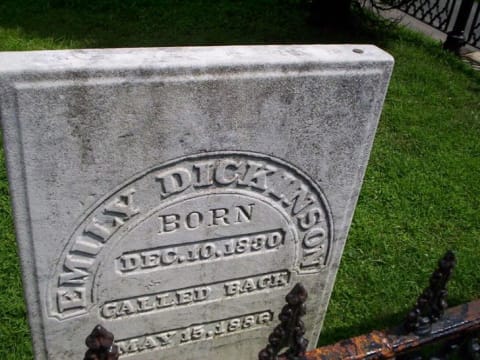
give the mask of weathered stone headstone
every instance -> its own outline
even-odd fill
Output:
[[[316,344],[360,188],[393,64],[391,56],[372,46],[256,46],[25,52],[0,54],[0,106],[27,304],[37,359],[80,359],[85,349],[83,341],[97,323],[112,331],[125,359],[254,359],[276,323],[286,295],[296,282],[302,282],[309,292],[308,312],[305,319],[311,346]]]

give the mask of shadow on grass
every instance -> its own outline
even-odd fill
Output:
[[[372,317],[367,321],[363,322],[330,329],[322,332],[317,346],[331,345],[341,340],[361,335],[372,331],[385,329],[384,324],[387,324],[387,328],[394,328],[401,325],[407,313],[410,309],[406,309],[405,313],[400,312],[379,317]]]
[[[218,1],[196,0],[183,1],[175,0],[139,0],[135,1],[105,0],[91,1],[69,0],[4,0],[0,5],[0,28],[18,30],[27,37],[36,38],[50,38],[74,47],[115,47],[244,44],[319,43],[371,42],[373,34],[357,24],[348,27],[343,19],[338,19],[338,26],[334,28],[323,28],[308,22],[309,10],[302,0],[268,0]]]
[[[389,313],[387,316],[371,317],[366,321],[359,323],[354,323],[344,326],[337,327],[326,330],[321,333],[317,347],[330,345],[345,339],[362,335],[370,332],[374,330],[394,329],[399,328],[402,326],[406,316],[410,310],[414,307],[416,299],[411,299],[411,306],[405,308],[405,311],[393,313]],[[455,307],[464,303],[464,300],[459,298],[453,297],[455,298],[448,299],[449,308]],[[388,303],[384,305],[388,308]]]

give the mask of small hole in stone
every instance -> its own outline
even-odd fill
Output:
[[[352,50],[354,51],[353,52],[360,54],[362,54],[365,52],[361,49],[356,48]]]

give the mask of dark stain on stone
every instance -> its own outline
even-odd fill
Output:
[[[86,165],[95,163],[94,151],[92,141],[92,135],[95,130],[94,120],[90,118],[89,104],[91,104],[88,98],[88,91],[84,86],[80,86],[73,89],[71,98],[69,99],[67,115],[67,121],[71,128],[71,136],[77,139],[79,143],[81,155],[81,164]]]
[[[133,135],[134,134],[130,132],[128,133],[124,133],[126,134],[119,135],[119,138],[123,138],[132,137]]]

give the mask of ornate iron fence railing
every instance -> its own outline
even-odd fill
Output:
[[[480,49],[480,2],[473,0],[405,0],[401,1],[397,0],[396,2],[399,10],[449,35],[444,47],[450,50],[458,51],[462,45],[468,44],[476,48]],[[391,2],[381,0],[380,4],[384,3],[388,4]],[[377,8],[382,8],[382,5]]]
[[[418,19],[443,32],[448,32],[448,28],[451,20],[456,0],[414,0],[406,3],[400,7],[400,10]]]
[[[474,360],[480,359],[480,299],[451,308],[447,304],[447,285],[456,264],[454,252],[448,251],[438,263],[438,267],[431,275],[429,285],[418,298],[413,308],[407,315],[403,324],[387,330],[378,330],[306,352],[308,341],[305,337],[305,325],[302,318],[307,312],[307,290],[298,282],[285,298],[287,304],[283,307],[278,317],[279,324],[265,341],[267,345],[258,355],[259,360],[409,360],[432,360],[451,359]],[[121,357],[118,346],[114,344],[114,335],[98,324],[86,339],[87,351],[83,360],[117,360]]]
[[[472,9],[471,16],[471,20],[470,27],[468,32],[467,43],[478,48],[480,48],[480,4],[479,2],[475,2],[473,7],[476,9]]]

